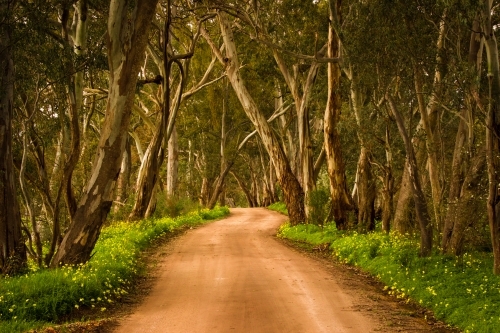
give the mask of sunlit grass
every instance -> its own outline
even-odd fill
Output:
[[[287,215],[288,213],[285,203],[281,202],[276,202],[267,207],[268,209],[276,211],[281,213]]]
[[[230,209],[224,207],[218,207],[212,210],[201,210],[175,218],[165,218],[144,220],[136,223],[124,222],[117,222],[103,229],[95,248],[93,257],[87,264],[74,267],[68,266],[53,270],[39,270],[23,276],[0,279],[0,332],[20,332],[44,326],[48,323],[57,321],[63,315],[85,308],[94,308],[104,312],[124,295],[128,293],[133,280],[140,272],[142,266],[138,261],[140,252],[147,248],[153,241],[167,233],[186,226],[195,226],[228,214]]]
[[[467,253],[460,257],[446,256],[435,253],[430,257],[421,259],[418,255],[419,246],[418,240],[393,233],[389,235],[380,232],[365,234],[340,232],[336,230],[334,223],[329,223],[322,229],[313,225],[300,225],[292,227],[287,223],[280,228],[278,235],[284,238],[316,245],[328,243],[333,255],[344,263],[356,266],[378,278],[386,285],[385,289],[390,294],[402,300],[415,302],[428,309],[432,310],[437,318],[461,329],[465,332],[491,333],[500,331],[500,277],[492,274],[492,255],[488,253]]]

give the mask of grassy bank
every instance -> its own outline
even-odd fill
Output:
[[[168,233],[185,227],[196,226],[226,215],[230,212],[227,207],[219,207],[212,210],[202,210],[174,218],[165,218],[144,220],[136,223],[119,222],[103,229],[94,251],[94,256],[87,264],[76,267],[65,267],[54,270],[39,270],[20,277],[6,278],[0,280],[0,332],[24,332],[30,329],[42,327],[52,322],[56,322],[64,315],[86,308],[96,308],[100,311],[104,312],[124,295],[130,287],[133,280],[140,273],[142,266],[138,260],[140,252],[146,249],[156,239]]]
[[[487,333],[500,332],[500,277],[492,275],[492,255],[488,253],[467,253],[460,257],[446,256],[435,253],[426,259],[418,257],[419,244],[417,240],[395,234],[387,234],[379,232],[364,234],[337,231],[334,224],[330,223],[323,228],[313,225],[300,225],[292,227],[287,223],[279,229],[279,237],[313,245],[327,245],[334,256],[344,263],[356,266],[376,277],[385,284],[388,293],[408,302],[413,301],[428,309],[432,310],[437,318],[459,328],[465,332]]]

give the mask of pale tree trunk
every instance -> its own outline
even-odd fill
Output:
[[[177,187],[178,177],[178,158],[179,152],[177,132],[175,125],[168,143],[167,171],[166,191],[167,197],[171,197],[175,196],[176,191]]]
[[[356,204],[357,208],[357,226],[359,232],[366,232],[374,230],[375,226],[375,205],[376,191],[375,180],[373,176],[371,161],[371,153],[366,143],[362,133],[358,130],[358,138],[361,148],[357,167],[356,176],[355,191],[353,191],[353,200]],[[350,89],[351,103],[355,116],[357,124],[359,129],[363,128],[362,113],[364,94],[359,86],[357,77],[351,67],[350,73],[351,85]]]
[[[287,118],[287,114],[282,114],[284,115],[279,116],[279,123],[283,134],[281,136],[283,139],[283,145],[285,154],[290,162],[290,166],[292,171],[295,175],[299,175],[301,173],[300,158],[298,158],[299,155],[296,144],[297,140],[296,136],[298,131],[293,131],[289,128],[295,127],[295,121]],[[281,89],[278,83],[276,83],[275,102],[275,110],[284,109],[284,104]]]
[[[73,23],[74,27],[69,27],[69,8],[63,8],[62,23],[62,37],[64,41],[64,47],[67,51],[66,68],[67,73],[76,73],[68,76],[66,82],[69,107],[67,111],[71,138],[68,154],[64,162],[62,183],[65,188],[65,199],[69,214],[71,220],[77,208],[77,203],[73,192],[72,179],[73,172],[78,162],[81,153],[80,144],[81,139],[80,136],[79,114],[82,107],[83,94],[84,74],[82,70],[78,71],[75,69],[72,60],[72,52],[79,56],[85,54],[87,46],[87,13],[88,9],[87,0],[79,0],[75,6],[75,10]]]
[[[410,178],[409,173],[409,167],[407,161],[405,161],[404,166],[403,173],[400,186],[395,209],[394,213],[393,228],[395,231],[402,235],[410,233],[413,228],[413,222],[411,218],[411,205],[413,198],[412,194]],[[419,150],[415,148],[416,152],[416,157],[417,161],[420,161],[419,156]],[[423,143],[420,139],[419,141]]]
[[[137,3],[134,10],[127,1],[111,0],[108,23],[107,44],[109,68],[109,89],[106,113],[97,150],[90,178],[84,189],[72,222],[67,231],[52,261],[52,266],[83,263],[88,260],[100,233],[101,228],[108,214],[112,204],[114,186],[119,173],[122,154],[125,148],[128,126],[134,100],[137,77],[144,56],[149,30],[156,8],[157,0],[144,0]]]
[[[292,94],[294,101],[297,117],[299,149],[299,160],[300,166],[295,174],[299,179],[305,194],[305,209],[306,217],[309,221],[309,192],[315,189],[312,145],[310,136],[309,113],[309,101],[319,68],[318,62],[313,62],[310,67],[302,89],[300,89],[296,76],[291,75],[284,61],[278,51],[274,48],[273,52],[275,60]],[[298,91],[301,90],[302,94]]]
[[[324,142],[329,179],[332,208],[332,214],[338,230],[346,230],[348,221],[348,213],[352,208],[350,195],[347,190],[347,185],[345,173],[345,165],[343,159],[337,125],[339,121],[341,112],[340,83],[341,72],[339,63],[328,63],[328,98],[324,118]],[[328,58],[338,58],[340,55],[340,41],[333,25],[337,20],[340,9],[340,0],[329,0],[330,23],[328,39]]]
[[[202,184],[200,192],[199,201],[200,205],[205,206],[208,204],[209,200],[209,196],[211,192],[209,184],[210,183],[207,177],[206,176],[202,178]]]
[[[426,134],[427,162],[429,177],[431,188],[435,223],[438,230],[442,230],[443,226],[441,209],[442,203],[442,189],[440,179],[440,171],[442,167],[438,156],[440,151],[439,134],[439,101],[441,98],[441,93],[442,89],[441,84],[443,75],[441,70],[444,64],[441,54],[443,53],[446,30],[446,9],[442,16],[436,48],[436,64],[430,98],[426,106],[424,103],[424,92],[422,78],[422,69],[419,65],[414,65],[414,78],[415,90],[418,103],[418,108],[421,115],[421,122]]]
[[[289,163],[279,142],[253,99],[246,88],[244,81],[240,74],[239,70],[240,66],[231,26],[224,13],[220,12],[218,15],[226,53],[225,59],[220,53],[218,48],[213,44],[208,36],[206,37],[209,42],[214,53],[218,54],[218,58],[225,66],[227,76],[247,116],[255,127],[266,149],[274,164],[278,180],[282,188],[289,214],[290,224],[294,225],[305,221],[304,202],[304,193],[300,184],[291,169]]]
[[[0,4],[0,11],[4,21],[0,26],[0,140],[0,259],[0,270],[2,274],[15,274],[21,272],[26,266],[27,257],[25,244],[21,231],[21,217],[17,200],[14,173],[12,150],[12,125],[13,109],[14,87],[14,63],[12,57],[11,24],[13,17],[12,11],[17,1],[5,1]]]
[[[173,49],[170,43],[170,28],[172,20],[172,15],[177,8],[171,5],[171,1],[167,1],[166,5],[167,9],[167,16],[164,27],[163,38],[163,59],[155,59],[163,74],[162,86],[163,90],[162,101],[162,111],[158,125],[152,140],[147,149],[139,171],[136,188],[137,188],[137,197],[132,211],[129,216],[129,220],[136,220],[144,217],[149,207],[154,209],[156,204],[150,202],[152,197],[162,164],[164,155],[160,152],[163,148],[162,143],[168,141],[174,128],[177,112],[183,99],[187,98],[207,84],[203,84],[208,78],[208,74],[211,70],[213,62],[209,65],[209,68],[199,84],[190,91],[184,95],[185,82],[187,77],[190,63],[190,59],[194,54],[194,50],[200,35],[200,30],[202,22],[214,16],[212,15],[205,16],[198,24],[198,29],[191,42],[188,53],[182,54],[172,54]],[[173,62],[178,66],[180,73],[180,81],[173,99],[173,103],[170,102],[171,95],[170,79],[171,69]],[[184,65],[180,60],[184,59]]]
[[[498,47],[491,16],[492,14],[492,0],[484,0],[482,3],[483,27],[485,42],[485,47],[487,55],[489,86],[489,101],[486,122],[486,141],[489,187],[487,203],[488,216],[494,260],[493,269],[494,274],[500,275],[500,198],[499,194],[500,182],[500,175],[498,171],[500,168],[500,71]]]
[[[162,86],[163,90],[161,115],[154,133],[154,135],[144,155],[138,175],[136,186],[137,196],[132,210],[128,218],[130,220],[136,220],[144,218],[147,210],[150,205],[151,198],[158,179],[160,168],[163,162],[163,158],[160,158],[162,146],[170,115],[171,96],[170,77],[172,63],[170,54],[167,52],[170,45],[171,7],[170,0],[167,3],[167,16],[165,20],[163,35],[163,43],[162,47],[163,53],[163,82]],[[184,79],[184,73],[182,70],[181,81],[179,89],[181,89]],[[177,97],[180,97],[181,91],[178,91]]]
[[[421,119],[426,135],[427,163],[431,188],[435,223],[438,230],[442,230],[441,215],[441,186],[439,178],[439,163],[437,153],[439,148],[435,139],[428,115],[428,112],[424,104],[423,97],[423,91],[421,75],[421,69],[416,66],[415,65],[414,70],[415,91],[417,96],[418,106],[421,115]]]
[[[418,170],[415,154],[412,143],[407,133],[403,119],[392,97],[387,93],[385,97],[389,104],[390,109],[395,119],[401,136],[405,145],[407,163],[404,165],[408,166],[408,173],[410,178],[411,188],[415,205],[415,212],[420,228],[420,255],[424,257],[430,255],[432,250],[432,241],[433,229],[428,211],[426,199],[421,186],[421,182]]]
[[[27,211],[31,227],[31,232],[28,232],[29,247],[27,248],[28,252],[32,257],[40,268],[42,267],[43,259],[43,254],[41,238],[37,222],[34,204],[26,184],[25,176],[26,166],[26,162],[28,151],[28,134],[27,130],[28,126],[26,125],[27,121],[23,123],[24,130],[23,137],[23,152],[20,170],[19,171],[19,181],[20,187]],[[34,242],[35,248],[32,247]]]
[[[392,153],[390,143],[390,138],[389,127],[387,126],[384,146],[386,155],[386,162],[383,168],[383,185],[382,194],[383,200],[382,207],[382,230],[389,233],[393,216],[394,196],[394,180],[392,170]]]
[[[131,138],[128,136],[126,140],[125,149],[123,153],[120,170],[120,173],[118,177],[116,188],[116,195],[115,202],[114,211],[117,212],[122,208],[126,201],[128,197],[128,193],[130,177],[131,173],[131,147],[130,142]]]
[[[45,153],[42,142],[36,131],[36,127],[33,122],[33,118],[38,108],[38,102],[40,98],[40,91],[37,89],[33,100],[29,100],[26,94],[21,94],[22,103],[26,118],[23,122],[23,154],[20,168],[19,169],[19,182],[22,195],[31,225],[31,233],[26,229],[24,229],[28,235],[28,254],[32,256],[39,266],[42,267],[43,259],[41,237],[33,200],[29,189],[26,183],[25,175],[28,151],[29,153],[28,142],[29,140],[32,146],[31,150],[37,167],[38,179],[33,185],[39,193],[41,197],[47,221],[56,222],[54,218],[54,207],[49,187],[49,181],[46,168]],[[35,248],[32,247],[34,242]]]
[[[263,150],[260,143],[259,142],[258,148],[259,146],[259,152],[260,162],[262,173],[261,171],[262,179],[261,183],[262,185],[262,201],[261,203],[263,207],[266,207],[270,205],[272,200],[272,196],[270,188],[270,182],[269,175],[267,171],[267,167],[264,158],[268,156],[267,155]],[[273,162],[269,161],[269,168],[272,169],[272,163]]]

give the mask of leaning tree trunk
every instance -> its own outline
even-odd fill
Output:
[[[392,97],[387,93],[385,97],[389,104],[391,112],[396,120],[397,126],[405,145],[406,155],[406,166],[408,166],[408,172],[410,180],[413,197],[415,204],[415,212],[420,228],[420,255],[424,257],[430,255],[432,250],[432,243],[433,231],[425,196],[422,189],[415,154],[412,143],[405,128],[403,119]]]
[[[0,270],[2,274],[14,274],[19,272],[25,268],[27,259],[26,249],[23,237],[21,231],[21,217],[16,194],[12,150],[12,126],[14,91],[14,63],[12,58],[11,31],[10,22],[13,17],[12,11],[16,1],[6,1],[0,4],[0,12],[5,20],[0,26],[0,129],[0,251]]]
[[[212,50],[217,54],[221,63],[225,65],[227,76],[247,116],[251,121],[255,127],[264,145],[274,164],[278,180],[282,189],[289,214],[290,222],[293,225],[304,222],[306,218],[304,208],[304,193],[300,184],[291,169],[285,154],[278,140],[268,124],[266,119],[259,109],[257,105],[246,88],[244,81],[240,74],[239,70],[240,66],[231,26],[224,13],[220,12],[218,15],[226,53],[225,58],[220,54],[219,50],[215,45],[211,45]]]
[[[85,263],[89,258],[100,233],[101,228],[111,208],[115,183],[120,171],[121,157],[125,147],[130,116],[135,95],[136,81],[144,55],[148,36],[149,28],[155,12],[157,0],[144,0],[136,3],[135,10],[128,1],[112,0],[110,6],[108,25],[107,42],[109,69],[109,89],[106,113],[96,154],[90,178],[85,187],[72,221],[52,261],[52,266]]]
[[[482,13],[485,20],[483,31],[486,32],[482,35],[485,40],[485,47],[487,55],[489,86],[489,100],[486,123],[486,139],[489,187],[487,206],[489,224],[494,258],[493,271],[495,275],[500,275],[500,198],[499,194],[500,182],[500,150],[500,71],[498,47],[491,16],[492,0],[484,0],[482,4]]]
[[[243,192],[244,193],[248,203],[248,206],[252,208],[252,207],[256,207],[255,199],[254,198],[250,191],[246,186],[244,181],[235,173],[231,171],[230,172],[233,177],[234,177],[238,184],[240,188]]]
[[[332,214],[338,230],[346,230],[348,221],[348,212],[352,207],[350,195],[347,190],[347,185],[345,173],[345,166],[342,154],[339,134],[337,128],[341,113],[340,82],[341,72],[339,63],[328,63],[328,97],[327,104],[324,116],[324,144],[326,153],[327,167],[329,178]],[[340,41],[333,25],[336,21],[337,13],[340,9],[340,0],[329,0],[330,8],[330,24],[328,42],[328,58],[338,58],[340,55]]]

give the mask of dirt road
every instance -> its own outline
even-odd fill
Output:
[[[133,313],[123,319],[115,331],[124,333],[141,332],[288,332],[427,332],[434,331],[423,320],[402,314],[402,310],[386,302],[376,299],[377,295],[364,290],[360,293],[352,288],[353,275],[337,277],[324,264],[292,249],[275,238],[276,229],[287,218],[277,213],[258,208],[254,209],[232,209],[230,217],[188,232],[175,243],[172,253],[164,257],[159,265],[159,276],[149,294]]]

